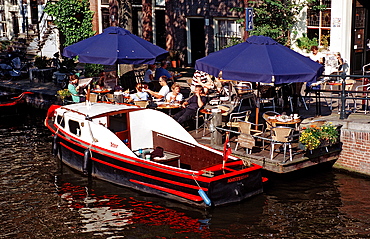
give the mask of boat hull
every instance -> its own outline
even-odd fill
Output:
[[[149,161],[137,159],[127,156],[115,154],[100,149],[92,148],[88,151],[88,162],[86,165],[86,150],[88,146],[72,140],[61,134],[57,138],[56,155],[67,165],[79,171],[92,176],[112,183],[170,199],[202,207],[207,207],[203,199],[199,194],[199,189],[204,190],[214,206],[238,202],[263,192],[261,170],[259,166],[255,168],[249,168],[227,175],[220,169],[220,176],[206,177],[196,176],[189,173],[181,173],[181,171],[170,167]],[[232,167],[241,168],[240,164]]]
[[[161,112],[149,109],[141,109],[135,106],[106,104],[102,103],[90,104],[81,103],[61,107],[56,105],[50,106],[44,123],[54,135],[52,151],[67,165],[87,175],[99,178],[115,184],[136,189],[151,194],[202,207],[217,206],[241,201],[263,191],[262,182],[262,167],[231,155],[227,155],[215,149],[200,144],[180,125],[172,118]],[[148,155],[151,159],[146,159]]]

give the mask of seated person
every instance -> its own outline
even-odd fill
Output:
[[[135,101],[144,101],[148,100],[148,94],[145,92],[143,92],[144,86],[140,83],[138,83],[135,88],[136,89],[136,93],[132,94],[130,94],[130,97],[127,102],[130,102],[128,103]]]
[[[97,82],[96,81],[95,88],[98,89],[104,89],[105,84],[104,83],[104,76],[101,76]]]
[[[122,92],[123,90],[123,88],[119,85],[115,85],[114,90],[116,92]]]
[[[78,84],[79,78],[75,75],[71,75],[69,76],[69,80],[68,89],[70,93],[71,93],[73,102],[78,103],[84,101],[84,97],[79,95],[80,86]]]
[[[214,84],[212,80],[210,75],[207,73],[202,71],[196,70],[194,73],[192,80],[191,87],[191,91],[194,92],[196,84],[197,85],[199,85],[203,87],[205,94],[208,94],[210,89],[212,89],[214,88]]]
[[[173,117],[176,121],[182,125],[187,121],[189,120],[196,115],[197,109],[202,107],[206,104],[207,98],[204,93],[203,89],[201,86],[197,85],[196,87],[195,85],[195,90],[194,95],[182,104],[183,109],[174,115]]]
[[[155,80],[159,80],[160,77],[165,76],[166,76],[168,80],[173,81],[173,77],[167,69],[166,69],[168,65],[164,60],[162,63],[161,61],[161,67],[157,68],[155,71],[154,81]]]
[[[166,102],[175,103],[181,103],[183,100],[183,96],[180,92],[180,85],[176,83],[172,85],[171,90],[173,90],[166,95]]]
[[[167,82],[168,78],[165,76],[161,76],[159,79],[159,83],[161,86],[161,88],[159,92],[155,92],[149,89],[146,90],[147,92],[155,98],[158,99],[165,99],[165,96],[170,92],[169,87],[167,84]]]
[[[152,81],[154,80],[155,65],[154,64],[150,64],[149,63],[148,68],[145,73],[143,81],[144,83],[148,84],[149,89],[153,90],[154,89],[154,85]]]

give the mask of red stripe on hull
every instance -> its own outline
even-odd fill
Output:
[[[179,182],[174,181],[161,178],[146,174],[142,173],[132,170],[115,165],[95,158],[92,158],[92,160],[120,170],[124,171],[141,176],[164,182],[192,189],[199,189],[199,187],[192,185],[186,184]],[[202,188],[203,191],[208,191],[208,189],[206,188]]]
[[[197,196],[185,193],[178,191],[163,187],[155,185],[142,182],[130,179],[130,181],[136,183],[153,188],[169,193],[173,194],[177,196],[179,196],[186,199],[198,202],[200,202],[204,200],[199,196]]]

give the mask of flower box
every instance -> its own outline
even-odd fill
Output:
[[[302,128],[299,139],[300,147],[302,149],[308,150],[312,150],[320,148],[326,148],[326,152],[327,151],[327,147],[331,145],[336,144],[339,142],[339,134],[340,136],[339,129],[340,127],[332,125],[333,124],[329,122],[321,126],[311,125],[312,126],[306,128]]]

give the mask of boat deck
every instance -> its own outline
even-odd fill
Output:
[[[280,173],[278,174],[293,172],[297,170],[314,166],[320,164],[334,164],[338,158],[341,150],[340,144],[330,146],[309,151],[307,150],[303,150],[298,147],[298,143],[292,143],[292,161],[289,160],[289,153],[288,146],[285,160],[282,147],[278,149],[278,145],[275,149],[274,157],[271,161],[270,156],[270,144],[266,140],[263,148],[262,145],[262,140],[258,139],[256,141],[256,145],[252,150],[252,154],[247,154],[245,148],[238,147],[235,151],[236,141],[236,135],[231,134],[229,142],[232,150],[233,155],[250,161],[261,166],[266,170],[275,173]],[[211,145],[211,134],[209,130],[198,129],[198,131],[194,130],[188,132],[200,143],[219,150],[223,151],[224,145]]]

